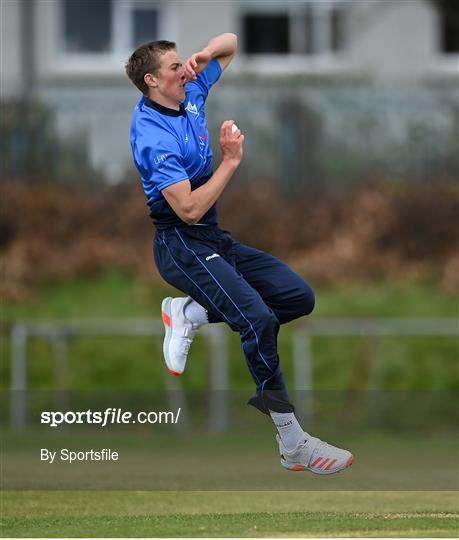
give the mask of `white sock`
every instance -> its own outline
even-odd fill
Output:
[[[185,305],[184,314],[187,319],[192,323],[198,327],[209,322],[207,312],[202,306],[195,301],[191,300],[192,301]]]
[[[272,418],[283,444],[287,451],[293,450],[301,443],[303,443],[308,434],[305,433],[298,422],[293,412],[291,413],[279,413],[270,410],[270,415]]]

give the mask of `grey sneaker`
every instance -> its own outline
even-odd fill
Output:
[[[354,456],[348,451],[333,446],[314,437],[308,436],[302,444],[292,451],[286,451],[278,434],[276,437],[278,443],[281,456],[281,465],[285,468],[292,471],[310,471],[317,474],[332,474],[340,471],[352,465],[354,461]]]
[[[167,368],[171,374],[178,376],[182,374],[185,368],[188,354],[190,347],[198,327],[186,318],[184,314],[186,305],[192,301],[191,297],[181,298],[175,298],[167,297],[162,301],[161,314],[165,330],[165,335],[163,345],[163,353]]]

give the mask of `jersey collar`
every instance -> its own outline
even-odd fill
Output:
[[[186,116],[185,108],[181,102],[179,111],[169,108],[162,105],[145,96],[145,100],[144,101],[145,105],[157,111],[162,114],[169,116],[175,117],[182,116]]]

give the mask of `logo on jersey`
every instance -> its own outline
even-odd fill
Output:
[[[218,254],[215,253],[211,255],[206,257],[206,261],[208,261],[215,258],[220,257]]]
[[[203,161],[205,160],[205,156],[204,153],[206,146],[206,142],[208,138],[206,131],[202,130],[201,129],[198,135],[199,139],[199,154],[202,162]]]
[[[199,112],[198,112],[196,104],[192,104],[189,100],[185,109],[186,110],[191,113],[195,115],[197,117],[199,116]]]
[[[170,155],[171,154],[166,153],[165,154],[161,154],[154,158],[154,160],[153,160],[155,165],[159,165],[165,161]]]

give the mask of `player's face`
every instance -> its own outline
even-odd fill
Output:
[[[158,85],[157,89],[159,93],[164,99],[168,100],[173,104],[178,104],[183,102],[185,98],[185,77],[183,67],[176,50],[170,50],[161,56],[161,66],[158,74],[156,78]]]

